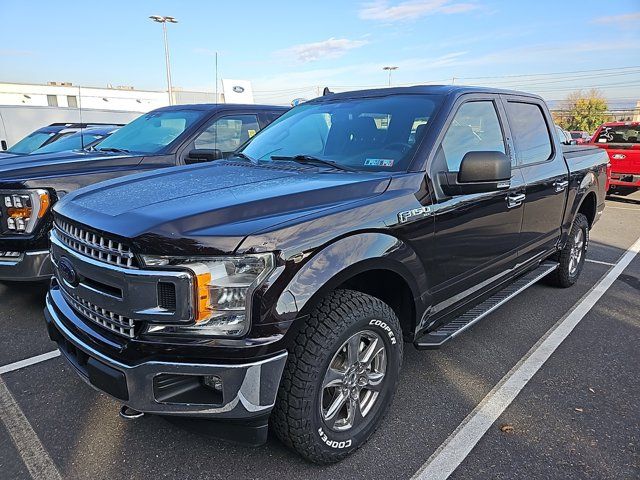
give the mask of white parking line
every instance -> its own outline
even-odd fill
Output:
[[[610,287],[640,251],[640,237],[619,260],[566,315],[553,326],[501,380],[485,397],[415,474],[413,479],[428,480],[446,480],[463,461],[492,425],[513,401],[528,382]]]
[[[609,205],[605,208],[610,209],[608,208],[614,209],[629,210],[633,211],[640,212],[640,209],[638,208],[629,207],[625,207],[609,206]]]
[[[614,263],[608,262],[595,260],[591,259],[586,259],[585,261],[587,262],[609,266],[613,266],[616,264]]]
[[[0,367],[0,374],[4,374],[13,371],[35,364],[54,358],[60,355],[59,350],[55,350],[43,354],[32,357],[16,362]]]
[[[0,377],[0,419],[4,424],[8,432],[16,446],[19,454],[33,479],[38,480],[61,480],[62,478],[55,465],[22,411],[8,389],[4,381]]]

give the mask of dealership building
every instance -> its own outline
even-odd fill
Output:
[[[75,85],[69,82],[49,82],[45,84],[32,84],[4,83],[0,82],[0,105],[33,106],[42,106],[133,111],[146,112],[169,104],[169,97],[167,91],[139,90],[131,86],[124,86],[90,87]],[[201,91],[190,91],[174,87],[172,90],[173,104],[212,103],[254,103],[253,94],[250,81],[223,79],[221,91],[217,93]]]

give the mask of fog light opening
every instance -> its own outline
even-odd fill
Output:
[[[203,379],[203,384],[207,387],[217,392],[222,393],[223,389],[223,383],[221,378],[217,376],[204,376]]]

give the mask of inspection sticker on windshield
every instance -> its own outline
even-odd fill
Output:
[[[365,158],[364,166],[373,166],[388,167],[392,167],[394,163],[394,159],[385,159],[371,158],[367,158],[366,160]]]

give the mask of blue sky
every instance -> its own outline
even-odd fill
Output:
[[[640,0],[528,1],[441,0],[377,1],[195,1],[183,2],[156,0],[93,2],[64,2],[3,0],[0,34],[0,81],[43,83],[49,81],[66,81],[89,86],[124,85],[161,90],[165,88],[164,57],[160,25],[146,18],[152,14],[175,16],[180,23],[168,26],[172,58],[173,84],[188,89],[214,90],[214,52],[218,50],[220,77],[252,80],[257,100],[284,103],[296,97],[312,97],[318,88],[327,85],[337,90],[383,85],[388,81],[383,65],[399,66],[393,75],[393,84],[437,83],[460,83],[503,86],[538,92],[551,101],[564,98],[573,88],[598,86],[610,99],[640,98]]]

